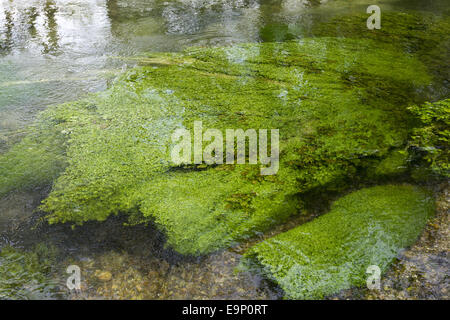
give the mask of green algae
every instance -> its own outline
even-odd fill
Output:
[[[1,173],[0,178],[0,196],[4,195],[17,189],[28,190],[51,183],[57,177],[59,173],[64,167],[65,159],[63,149],[64,139],[55,129],[52,125],[44,124],[45,120],[36,127],[29,130],[32,131],[21,141],[8,149],[8,152],[1,156],[0,169]]]
[[[365,270],[371,265],[377,265],[382,272],[386,270],[401,249],[410,245],[416,240],[427,221],[434,211],[434,202],[429,194],[415,187],[406,185],[400,186],[388,185],[363,189],[342,197],[333,204],[330,212],[310,222],[257,244],[246,253],[244,263],[251,267],[257,267],[271,279],[278,283],[285,293],[285,298],[296,299],[315,299],[330,295],[351,287],[364,285],[368,276]]]
[[[367,15],[352,15],[340,16],[332,19],[327,23],[318,24],[311,33],[317,36],[327,36],[351,38],[362,38],[375,40],[380,46],[387,45],[394,45],[406,53],[412,53],[417,55],[422,62],[426,65],[437,81],[444,88],[439,88],[440,95],[444,97],[448,96],[448,80],[450,77],[450,68],[447,62],[450,60],[450,27],[450,16],[448,12],[443,12],[441,16],[435,15],[411,12],[397,12],[383,11],[382,16],[382,24],[381,29],[367,30],[366,25]]]
[[[379,162],[379,164],[374,168],[373,177],[387,177],[396,176],[405,173],[408,169],[408,152],[404,150],[393,150],[386,158]]]
[[[371,40],[320,38],[282,43],[245,44],[227,48],[193,48],[179,54],[153,54],[148,57],[149,64],[132,70],[120,78],[111,89],[78,102],[49,108],[34,127],[28,137],[0,158],[1,194],[17,188],[53,182],[53,189],[41,208],[49,214],[49,222],[70,222],[78,224],[91,220],[103,221],[112,214],[130,213],[132,223],[154,221],[167,234],[167,243],[181,253],[194,255],[208,253],[264,231],[300,212],[302,205],[298,195],[313,189],[334,190],[343,188],[349,180],[362,179],[361,170],[386,157],[391,150],[404,145],[408,132],[405,105],[415,102],[415,94],[431,82],[425,67],[412,55],[406,54],[387,44],[381,47]],[[202,120],[204,128],[230,129],[280,129],[280,170],[275,176],[260,176],[259,166],[243,165],[175,166],[170,159],[171,135],[177,128],[192,129],[195,120]],[[40,153],[35,160],[29,159],[30,145]]]
[[[422,105],[414,105],[409,108],[410,112],[416,116],[419,122],[418,126],[414,128],[411,137],[410,145],[417,151],[424,153],[423,158],[428,164],[432,172],[445,177],[450,177],[450,150],[449,146],[450,136],[450,98],[432,103],[428,102]]]
[[[42,299],[57,298],[58,294],[58,287],[55,281],[51,280],[50,275],[54,264],[55,252],[53,249],[41,244],[36,246],[31,252],[23,252],[8,246],[0,249],[0,299],[14,300],[17,299]]]

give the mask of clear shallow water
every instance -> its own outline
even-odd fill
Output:
[[[15,140],[19,131],[32,121],[38,112],[49,105],[77,99],[88,93],[104,90],[116,75],[134,64],[128,57],[151,51],[178,51],[189,46],[226,46],[241,42],[279,41],[309,35],[313,25],[344,13],[364,13],[369,4],[378,4],[384,10],[406,11],[411,10],[427,11],[439,14],[448,8],[447,1],[418,1],[396,0],[377,1],[369,0],[345,1],[259,0],[182,0],[176,1],[144,0],[126,1],[110,0],[86,1],[48,0],[0,0],[0,148]],[[5,231],[4,242],[29,248],[34,242],[41,241],[56,245],[62,252],[57,272],[64,280],[64,269],[70,263],[80,264],[85,272],[86,280],[83,294],[72,298],[100,297],[119,298],[279,298],[281,294],[259,278],[248,274],[235,275],[234,270],[239,259],[239,252],[228,251],[197,260],[182,259],[162,249],[163,237],[150,235],[155,230],[139,228],[131,229],[122,228],[119,220],[100,226],[94,224],[73,232],[68,227],[50,227],[31,232],[29,218],[39,202],[40,192],[35,194],[15,194],[0,202],[0,231]],[[105,270],[112,273],[114,280],[104,283],[98,280],[96,274]],[[138,291],[137,286],[146,288]]]

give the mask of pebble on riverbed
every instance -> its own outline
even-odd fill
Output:
[[[98,279],[105,282],[110,281],[112,278],[112,274],[110,272],[106,271],[104,271],[96,270],[95,274]]]

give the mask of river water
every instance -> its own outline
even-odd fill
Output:
[[[36,117],[37,113],[50,105],[75,100],[89,93],[105,90],[117,74],[134,66],[133,56],[152,51],[175,52],[190,46],[226,46],[242,42],[280,41],[309,35],[313,25],[345,13],[364,13],[369,5],[378,4],[382,9],[406,12],[411,10],[428,11],[438,15],[448,8],[448,0],[415,0],[327,0],[111,0],[0,0],[0,152],[19,139],[22,130]],[[100,225],[92,223],[73,233],[68,226],[41,227],[30,230],[38,222],[32,213],[47,190],[37,190],[34,194],[27,193],[13,194],[0,201],[0,231],[4,233],[3,242],[20,247],[29,247],[38,240],[57,246],[62,253],[58,258],[59,267],[56,272],[62,279],[68,263],[78,264],[85,271],[82,293],[62,293],[65,298],[279,298],[282,294],[270,284],[256,276],[244,273],[238,274],[234,272],[240,256],[239,248],[196,259],[182,258],[162,247],[163,236],[152,229],[142,227],[124,228],[119,218]]]
[[[283,40],[293,31],[299,36],[306,33],[313,24],[343,13],[358,12],[363,14],[369,4],[379,4],[383,10],[405,11],[418,9],[434,11],[438,15],[445,7],[446,0],[432,0],[423,5],[423,1],[411,0],[394,0],[374,1],[367,0],[345,1],[266,0],[94,0],[0,0],[0,141],[7,133],[21,128],[34,118],[37,112],[49,105],[77,99],[87,93],[103,90],[108,86],[108,81],[123,69],[134,65],[131,60],[125,61],[119,58],[151,51],[178,51],[193,45],[229,45],[239,42],[258,42],[268,40]]]

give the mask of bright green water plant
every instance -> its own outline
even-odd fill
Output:
[[[379,45],[388,44],[393,44],[397,46],[406,53],[412,53],[417,55],[420,59],[429,69],[439,83],[447,82],[450,74],[450,67],[448,63],[450,59],[450,20],[450,12],[444,12],[440,15],[436,15],[410,12],[391,12],[383,10],[382,15],[382,24],[380,29],[368,30],[365,25],[367,18],[366,14],[341,16],[332,19],[327,23],[317,24],[311,33],[317,36],[327,36],[353,38],[363,38],[376,40]],[[441,93],[444,97],[448,94],[448,89],[444,89]]]
[[[428,219],[434,212],[434,202],[428,193],[409,185],[388,185],[368,188],[354,192],[335,201],[329,212],[312,221],[255,245],[245,254],[247,266],[258,268],[284,290],[286,299],[315,299],[324,297],[352,287],[365,285],[368,275],[366,271],[369,266],[377,265],[383,273],[401,249],[411,245],[420,234]]]
[[[427,103],[420,105],[414,105],[408,108],[420,121],[420,125],[413,130],[411,141],[411,145],[416,148],[425,153],[424,157],[434,172],[445,177],[450,177],[450,150],[449,146],[450,136],[450,98],[432,103]]]
[[[49,108],[42,115],[25,139],[0,157],[0,195],[18,188],[53,183],[52,191],[42,206],[51,223],[68,222],[79,224],[91,220],[103,221],[112,214],[129,213],[132,223],[152,221],[166,233],[168,245],[183,254],[204,254],[264,231],[300,212],[302,204],[298,195],[314,189],[340,190],[350,181],[364,178],[365,169],[372,167],[406,143],[408,116],[405,106],[416,102],[416,97],[431,81],[425,66],[411,54],[406,54],[390,43],[381,45],[371,40],[355,39],[316,38],[282,43],[244,44],[225,48],[193,48],[178,54],[153,54],[142,60],[145,65],[126,73],[108,90],[80,101]],[[178,127],[191,130],[196,120],[202,120],[204,128],[229,129],[280,129],[280,171],[274,176],[260,176],[259,165],[196,165],[176,166],[170,159],[171,135]]]

